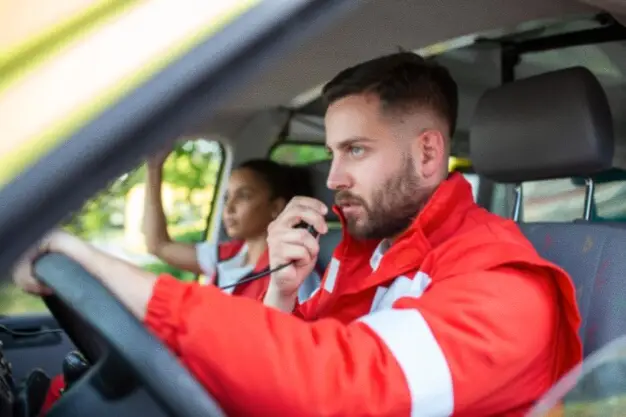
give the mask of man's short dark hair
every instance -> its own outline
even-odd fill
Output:
[[[434,112],[448,124],[451,136],[455,132],[458,109],[458,90],[457,85],[446,68],[411,52],[399,52],[370,60],[349,68],[342,71],[323,87],[322,95],[329,105],[338,100],[351,95],[372,93],[378,96],[381,101],[383,111],[410,111],[424,107],[428,108]]]

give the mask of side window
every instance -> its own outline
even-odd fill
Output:
[[[584,198],[585,192],[583,187],[576,186],[570,179],[556,179],[551,180],[527,182],[522,185],[523,195],[523,216],[522,220],[525,222],[536,222],[540,221],[553,222],[570,222],[574,220],[582,218],[584,205]]]
[[[539,221],[568,222],[582,218],[584,208],[585,188],[582,181],[574,182],[571,178],[524,183],[523,187],[524,199],[523,220],[530,222]],[[614,182],[596,183],[591,213],[593,221],[606,221],[621,222],[626,221],[626,205],[622,196],[626,195],[626,181],[616,181]]]
[[[594,204],[596,220],[600,221],[621,222],[626,222],[626,181],[618,181],[620,182],[615,182],[596,185],[596,191],[594,195]]]
[[[61,227],[83,238],[102,250],[156,273],[168,273],[182,279],[194,279],[194,274],[174,269],[147,253],[143,231],[143,217],[146,182],[146,167],[145,163],[134,170],[116,179],[105,189],[84,204],[83,208],[67,217]],[[219,142],[202,139],[195,139],[177,144],[163,165],[162,199],[169,233],[173,239],[188,242],[198,242],[204,239],[208,220],[217,216],[210,216],[224,160],[224,151]],[[0,289],[0,315],[41,312],[47,311],[41,299],[24,294],[10,283]]]
[[[296,142],[292,143],[288,142],[283,142],[272,148],[270,155],[270,159],[274,161],[291,165],[306,165],[327,160],[331,158],[323,143],[300,143]]]

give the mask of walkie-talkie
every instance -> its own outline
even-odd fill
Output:
[[[225,289],[229,288],[245,283],[257,280],[265,277],[273,273],[290,265],[292,263],[287,263],[270,270],[269,269],[256,274],[251,275],[244,278],[235,283],[224,286],[218,287],[221,289]],[[315,239],[320,235],[315,228],[307,223],[302,221],[293,228],[305,228]]]
[[[318,231],[311,225],[303,221],[302,221],[295,226],[293,227],[298,228],[304,228],[315,238],[317,238],[319,235]]]

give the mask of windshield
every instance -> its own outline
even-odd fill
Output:
[[[537,404],[530,414],[531,417],[548,416],[583,417],[592,416],[623,416],[626,409],[626,336],[622,336],[591,355],[578,367],[573,370],[547,393],[544,399]]]

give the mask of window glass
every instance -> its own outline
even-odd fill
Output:
[[[510,201],[507,201],[508,197],[507,192],[507,185],[500,183],[494,183],[492,193],[489,211],[493,213],[506,218],[510,218],[512,214],[512,205]]]
[[[147,252],[142,226],[146,180],[146,168],[145,164],[113,181],[106,189],[85,203],[82,209],[72,214],[63,222],[62,227],[88,241],[102,250],[156,273],[169,273],[180,279],[194,279],[193,273],[180,271],[163,263]],[[200,242],[204,237],[224,158],[223,149],[218,142],[200,139],[177,143],[165,162],[163,168],[162,199],[170,236],[177,241]],[[6,315],[47,311],[40,298],[26,295],[9,283],[0,288],[0,314]]]
[[[552,222],[570,222],[576,219],[582,218],[584,203],[584,187],[577,186],[569,179],[554,179],[556,180],[537,181],[524,183],[522,186],[523,194],[523,213],[522,220],[526,222],[537,222],[541,221]]]
[[[558,222],[567,222],[583,218],[585,187],[580,181],[575,182],[571,179],[558,179],[543,181],[531,182],[523,184],[524,201],[523,220],[529,222],[543,221]],[[592,221],[626,221],[626,180],[596,184],[592,207]]]
[[[274,161],[291,165],[306,165],[331,159],[331,157],[324,144],[292,143],[285,142],[275,147],[271,150],[270,159],[274,160]]]

